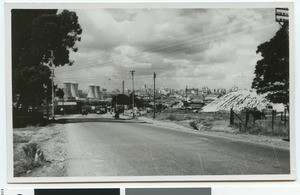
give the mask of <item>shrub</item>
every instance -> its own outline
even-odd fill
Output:
[[[42,165],[42,161],[44,160],[44,156],[42,151],[38,148],[38,144],[34,142],[32,142],[25,144],[22,148],[24,153],[20,153],[18,157],[20,160],[14,162],[14,175],[16,176],[20,176],[27,173],[31,170]],[[25,156],[25,158],[20,158],[21,156]]]
[[[194,121],[192,121],[189,123],[192,128],[196,130],[199,130],[197,126],[197,123]]]
[[[23,150],[25,154],[27,159],[30,161],[34,161],[35,155],[37,151],[38,147],[37,143],[33,142],[31,142],[27,144],[22,147]]]
[[[178,122],[178,117],[177,119],[176,115],[170,114],[172,115],[168,115],[166,118],[169,120],[173,121],[177,120]]]

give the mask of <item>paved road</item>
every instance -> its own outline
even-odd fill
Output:
[[[67,134],[69,150],[67,168],[68,176],[139,176],[162,175],[228,175],[251,174],[285,174],[289,173],[289,151],[256,144],[251,144],[224,138],[207,136],[196,133],[157,127],[145,123],[119,122],[90,122],[72,123],[65,124]]]

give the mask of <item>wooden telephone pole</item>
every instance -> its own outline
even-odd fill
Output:
[[[153,119],[155,119],[156,105],[155,100],[156,96],[155,98],[156,93],[155,90],[155,83],[156,75],[155,71],[153,75],[154,81],[154,85],[153,100],[153,112],[154,110],[153,115]]]
[[[133,117],[134,119],[134,72],[136,71],[132,70],[130,72],[132,76],[132,103]]]
[[[54,56],[53,55],[53,51],[51,51],[51,53],[50,64],[52,68],[51,77],[52,93],[52,118],[54,121],[55,117],[55,107],[54,103],[55,104],[54,100],[55,98],[54,83],[54,65],[53,60]]]
[[[185,89],[186,95],[186,100],[185,109],[187,109],[188,95],[187,96],[188,92],[188,86],[186,86],[186,91]]]

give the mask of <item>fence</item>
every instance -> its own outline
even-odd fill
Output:
[[[289,133],[289,116],[287,111],[281,112],[277,112],[276,110],[264,111],[260,111],[256,109],[246,109],[240,113],[234,112],[232,108],[230,111],[230,125],[237,125],[239,129],[239,131],[243,132],[258,133],[267,133],[281,135],[288,135]]]

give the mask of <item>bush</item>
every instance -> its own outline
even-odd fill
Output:
[[[192,128],[196,130],[199,130],[197,126],[197,122],[196,121],[192,121],[189,123]]]
[[[34,161],[35,155],[38,149],[38,147],[37,143],[33,142],[31,142],[27,144],[22,147],[23,150],[25,154],[27,159],[30,161]]]
[[[166,117],[168,120],[175,121],[175,120],[178,121],[178,118],[176,117],[177,116],[172,114]]]
[[[30,143],[25,144],[22,148],[24,152],[23,154],[18,154],[21,156],[17,157],[21,160],[15,160],[14,165],[14,175],[16,176],[20,176],[27,173],[33,169],[42,165],[42,161],[44,160],[43,152],[38,148],[38,144],[34,142],[30,142]],[[20,157],[23,156],[23,158]],[[25,154],[25,159],[24,157]]]
[[[36,111],[32,112],[16,111],[14,109],[13,116],[13,128],[20,128],[30,126],[44,126],[48,124],[48,123],[47,119],[44,118],[44,114]]]
[[[248,127],[247,131],[251,134],[258,134],[276,136],[288,136],[289,134],[289,125],[285,125],[280,122],[281,121],[277,121],[274,123],[274,127],[272,130],[272,122],[267,120],[258,120],[254,123],[256,124],[249,124]]]

